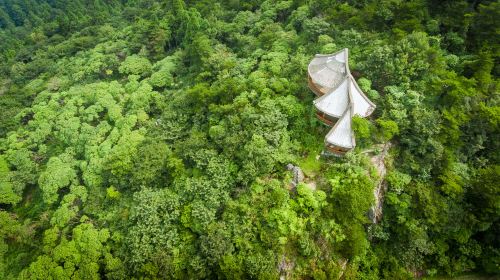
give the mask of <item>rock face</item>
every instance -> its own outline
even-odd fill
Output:
[[[383,146],[383,150],[380,154],[375,156],[371,158],[371,161],[377,170],[380,179],[378,183],[376,188],[374,189],[375,203],[370,209],[369,213],[369,217],[373,224],[377,224],[382,219],[383,209],[383,205],[384,195],[387,189],[387,182],[385,181],[386,169],[384,161],[385,157],[386,156],[391,145],[390,141]]]
[[[295,166],[292,164],[287,164],[287,170],[291,171],[293,175],[292,182],[292,187],[295,188],[301,182],[303,182],[304,178],[304,174],[300,167],[296,166]]]
[[[382,180],[374,190],[375,202],[375,203],[370,209],[369,213],[369,217],[373,224],[376,224],[381,221],[383,212],[383,206],[384,194],[387,189],[387,185],[385,181],[386,180]]]
[[[295,265],[296,264],[292,261],[287,260],[286,256],[284,255],[283,255],[280,263],[278,268],[280,273],[280,278],[278,279],[283,280],[290,279],[291,273]]]

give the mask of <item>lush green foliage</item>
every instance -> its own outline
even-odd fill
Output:
[[[66,1],[0,0],[0,279],[144,279],[167,278],[277,279],[281,274],[290,279],[388,279],[406,279],[421,275],[456,274],[472,271],[500,274],[499,57],[499,1],[366,0],[360,1],[301,0],[203,1]],[[361,87],[378,106],[372,118],[353,120],[359,146],[344,158],[316,158],[327,129],[315,119],[306,78],[307,64],[315,53],[327,53],[346,47],[350,49],[350,66]],[[367,154],[389,141],[393,144],[386,159],[388,188],[382,222],[372,226],[367,214],[374,201],[373,190],[380,179]],[[286,163],[302,166],[309,180],[292,189]]]

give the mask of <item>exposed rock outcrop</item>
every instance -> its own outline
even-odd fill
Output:
[[[287,260],[286,256],[284,255],[283,255],[280,263],[278,268],[280,273],[280,280],[285,280],[290,278],[291,274],[292,271],[295,265],[296,264],[292,261]]]
[[[387,189],[387,183],[385,179],[386,172],[386,168],[384,160],[392,143],[388,142],[383,146],[383,149],[381,153],[371,158],[371,162],[375,167],[377,171],[379,178],[380,178],[376,188],[374,189],[375,203],[371,208],[369,212],[369,217],[374,224],[378,223],[382,219],[383,211],[383,205],[384,195]]]
[[[287,167],[287,170],[291,171],[293,175],[292,182],[292,184],[291,182],[293,188],[297,187],[298,184],[302,182],[303,182],[305,177],[303,172],[300,167],[296,166],[292,164],[287,164],[286,169]]]

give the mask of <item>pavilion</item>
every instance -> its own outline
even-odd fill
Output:
[[[325,138],[325,144],[328,150],[337,155],[342,155],[355,147],[355,142],[354,133],[352,129],[352,118],[355,114],[361,117],[368,117],[374,110],[376,106],[367,97],[362,91],[351,74],[348,65],[348,49],[346,48],[336,53],[328,55],[317,54],[308,66],[308,84],[311,90],[318,96],[313,102],[316,109],[316,115],[321,121],[332,128]]]

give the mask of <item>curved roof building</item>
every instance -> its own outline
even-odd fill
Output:
[[[374,110],[376,106],[368,98],[362,91],[351,74],[348,65],[348,49],[344,49],[334,54],[326,55],[317,54],[308,66],[309,88],[319,96],[313,102],[316,109],[318,118],[326,124],[333,127],[325,138],[325,143],[328,149],[334,153],[341,155],[355,147],[355,140],[352,128],[352,118],[355,114],[361,117],[368,117]]]

